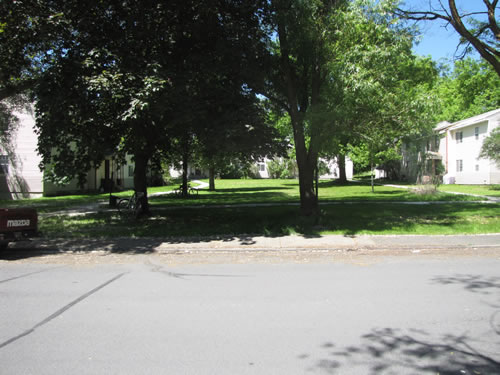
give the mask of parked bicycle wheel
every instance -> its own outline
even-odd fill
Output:
[[[130,199],[128,198],[123,198],[118,201],[117,207],[120,214],[125,214],[129,211]]]

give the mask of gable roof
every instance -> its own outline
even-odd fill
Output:
[[[440,133],[446,130],[455,130],[485,121],[497,117],[500,121],[500,108],[494,110],[477,115],[469,118],[452,123],[450,123],[447,121],[443,121],[437,124],[434,130]]]
[[[495,110],[494,110],[475,116],[459,121],[452,123],[449,129],[450,130],[454,130],[458,129],[479,123],[485,121],[486,121],[492,118],[497,117],[500,119],[500,108]]]

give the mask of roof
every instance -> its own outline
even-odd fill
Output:
[[[438,123],[434,130],[439,131],[443,130],[447,128],[452,125],[452,124],[447,121],[443,121]]]
[[[449,124],[448,127],[443,127],[441,123],[437,125],[436,130],[443,130],[446,128],[449,130],[454,130],[462,128],[483,122],[491,119],[497,117],[500,119],[500,107],[498,109],[483,113],[479,115],[475,116]]]

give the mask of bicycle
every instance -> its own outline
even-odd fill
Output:
[[[120,215],[131,215],[133,214],[136,219],[142,213],[142,209],[144,194],[143,192],[135,192],[134,190],[134,194],[129,198],[123,198],[118,201],[117,207]]]
[[[193,187],[192,187],[190,183],[188,183],[187,186],[187,195],[185,196],[183,196],[183,185],[180,185],[178,189],[173,190],[173,194],[178,197],[187,197],[191,196],[198,195],[199,191],[199,190]]]

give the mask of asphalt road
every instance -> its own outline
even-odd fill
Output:
[[[419,253],[331,256],[325,253],[299,261],[301,256],[280,261],[275,258],[264,260],[269,254],[239,262],[234,258],[225,258],[225,264],[211,264],[201,257],[198,262],[179,262],[170,256],[158,254],[59,255],[55,258],[35,258],[0,262],[0,374],[316,374],[500,374],[500,251],[492,251],[479,254]]]

